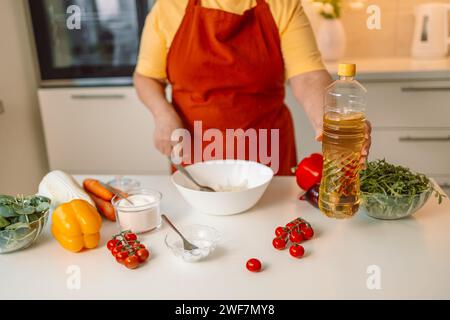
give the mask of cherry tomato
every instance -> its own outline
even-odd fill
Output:
[[[115,257],[116,257],[116,256],[123,248],[123,246],[121,245],[119,245],[115,247],[111,250],[112,255]]]
[[[138,256],[134,255],[126,258],[124,262],[125,266],[130,269],[134,269],[138,267],[139,265],[139,260]]]
[[[116,261],[122,264],[123,264],[125,260],[129,255],[127,251],[122,251],[118,253],[117,253],[116,257]]]
[[[112,239],[107,242],[107,247],[110,251],[115,247],[116,247],[119,242],[120,241],[116,239]]]
[[[261,263],[258,259],[252,258],[247,261],[246,266],[247,269],[252,272],[257,272],[261,271],[261,267],[262,267]]]
[[[285,249],[286,245],[286,241],[284,239],[280,238],[275,238],[272,243],[274,247],[275,248],[279,250],[281,250]]]
[[[299,243],[303,241],[303,237],[302,233],[299,232],[295,230],[293,230],[292,232],[291,230],[290,236],[289,238],[292,243]]]
[[[306,228],[305,227],[302,231],[303,237],[305,240],[309,240],[314,237],[314,232],[312,228],[310,227]]]
[[[300,258],[304,256],[305,251],[302,245],[295,244],[291,246],[289,250],[291,256],[295,257],[296,258]]]
[[[295,224],[296,223],[290,222],[286,224],[286,228],[289,230],[293,228],[295,225]]]
[[[275,230],[275,235],[278,237],[282,237],[284,238],[287,234],[286,230],[284,229],[286,228],[281,227],[277,227]]]
[[[139,249],[136,253],[136,255],[141,263],[146,261],[149,258],[150,254],[148,250],[144,248],[143,249]]]
[[[135,250],[144,249],[146,248],[145,245],[144,245],[140,243],[134,243],[132,246]]]
[[[137,235],[133,233],[128,233],[124,234],[124,236],[125,240],[130,241],[136,241],[137,239]]]

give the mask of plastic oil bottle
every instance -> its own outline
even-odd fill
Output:
[[[332,84],[326,89],[324,101],[323,153],[324,163],[319,198],[319,206],[321,211],[329,217],[341,219],[354,216],[359,209],[360,199],[360,189],[359,172],[361,168],[360,161],[361,153],[365,138],[365,122],[366,90],[359,82],[355,80],[356,68],[355,64],[340,64],[338,73],[339,79]]]

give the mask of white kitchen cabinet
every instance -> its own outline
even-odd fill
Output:
[[[151,114],[140,102],[133,87],[112,87],[108,88],[52,88],[39,90],[39,99],[50,169],[60,169],[71,173],[140,174],[161,174],[170,172],[168,162],[153,146],[153,134],[154,124]]]
[[[432,176],[443,175],[450,173],[450,129],[444,130],[414,130],[405,129],[401,130],[376,130],[372,133],[373,145],[371,149],[371,158],[378,159],[385,158],[391,162],[409,167],[416,171],[425,173]]]
[[[450,128],[450,81],[427,81],[423,82],[392,82],[370,83],[362,83],[368,91],[367,97],[368,101],[367,116],[371,121],[375,128]]]

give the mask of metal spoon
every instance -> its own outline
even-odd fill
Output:
[[[182,165],[176,164],[172,161],[170,157],[169,158],[169,159],[173,166],[178,170],[186,177],[196,185],[200,190],[201,191],[212,192],[216,192],[213,188],[199,184],[192,176]]]
[[[106,189],[112,193],[117,197],[123,199],[130,204],[134,206],[134,203],[125,196],[117,192],[115,192],[111,186],[107,184],[100,181],[100,184]]]
[[[167,216],[163,214],[162,217],[170,226],[181,238],[183,242],[183,249],[187,251],[191,251],[197,249],[198,249],[198,247],[188,241],[172,223],[168,218]]]

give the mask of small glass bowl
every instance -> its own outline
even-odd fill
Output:
[[[377,219],[388,220],[394,220],[403,218],[412,215],[425,205],[425,204],[434,190],[430,183],[430,187],[425,191],[419,194],[413,195],[395,196],[380,194],[372,194],[361,192],[362,206],[362,210],[369,216]]]
[[[6,230],[0,231],[0,253],[7,253],[17,251],[26,248],[30,246],[35,242],[42,232],[45,226],[48,219],[49,213],[48,209],[39,219],[28,224],[28,226],[14,230]]]
[[[136,189],[140,187],[140,182],[136,180],[126,177],[121,177],[119,176],[112,180],[107,182],[107,184],[114,188],[124,192],[127,192],[131,190]]]
[[[166,246],[173,252],[176,257],[180,257],[184,262],[194,262],[202,260],[211,254],[215,249],[221,238],[220,233],[215,229],[211,227],[202,225],[192,225],[180,229],[180,231],[187,240],[198,247],[199,249],[189,251],[183,249],[183,243],[179,235],[172,231],[167,234],[165,238]]]

